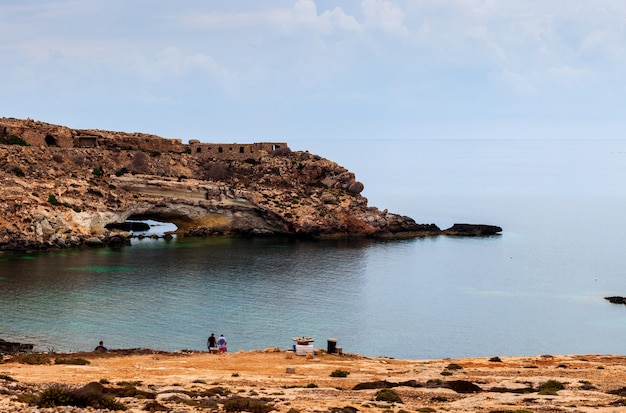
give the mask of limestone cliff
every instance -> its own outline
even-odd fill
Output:
[[[310,237],[410,237],[442,234],[438,226],[417,224],[410,218],[367,206],[367,199],[360,195],[363,186],[351,172],[333,162],[307,152],[293,152],[284,144],[201,144],[195,141],[186,146],[179,139],[167,139],[145,134],[73,129],[30,120],[2,118],[0,122],[0,185],[2,192],[0,203],[0,250],[19,250],[59,248],[106,242],[125,242],[128,235],[106,228],[129,219],[153,219],[177,224],[179,234],[191,235],[232,234],[305,236]]]

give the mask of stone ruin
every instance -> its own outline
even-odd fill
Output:
[[[226,160],[234,160],[259,159],[264,155],[270,154],[278,150],[290,151],[286,142],[267,142],[243,144],[229,143],[205,143],[198,140],[190,140],[188,144],[184,144],[180,138],[163,138],[152,134],[116,132],[97,130],[81,130],[50,124],[29,119],[25,120],[10,118],[0,118],[0,139],[14,136],[22,139],[31,146],[69,148],[96,148],[138,150],[162,153],[166,152],[181,153],[186,152],[196,157]]]

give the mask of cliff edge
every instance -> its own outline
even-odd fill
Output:
[[[307,152],[292,152],[286,143],[219,144],[194,141],[184,145],[180,139],[169,139],[147,134],[75,129],[26,119],[0,118],[0,184],[4,192],[0,204],[0,250],[18,251],[128,242],[128,234],[114,228],[129,219],[152,219],[176,224],[178,234],[201,236],[217,234],[282,235],[312,237],[354,237],[403,238],[444,234],[435,224],[417,224],[413,219],[370,207],[366,198],[360,195],[364,187],[351,172],[331,161]],[[502,230],[497,227],[491,227],[493,234]]]

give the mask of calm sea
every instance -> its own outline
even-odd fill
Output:
[[[456,222],[495,224],[505,228],[501,236],[486,238],[435,238],[400,241],[296,241],[285,239],[214,239],[136,240],[133,247],[0,256],[0,338],[36,343],[41,350],[70,351],[92,349],[100,339],[111,348],[145,347],[168,350],[205,349],[206,337],[212,332],[227,336],[230,351],[292,346],[292,336],[313,336],[317,347],[325,348],[327,338],[336,338],[345,352],[401,358],[440,358],[447,357],[626,352],[626,306],[611,305],[602,297],[626,293],[626,141],[616,140],[400,140],[383,142],[318,142],[302,147],[292,143],[292,149],[309,150],[346,166],[365,184],[364,196],[375,206],[445,228]]]

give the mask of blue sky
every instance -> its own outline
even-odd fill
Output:
[[[352,0],[333,2],[325,0],[176,0],[3,0],[0,5],[0,116],[29,118],[73,127],[146,132],[162,136],[209,141],[244,142],[265,140],[288,141],[294,147],[318,140],[355,139],[488,138],[621,138],[626,132],[626,2],[622,0]]]

